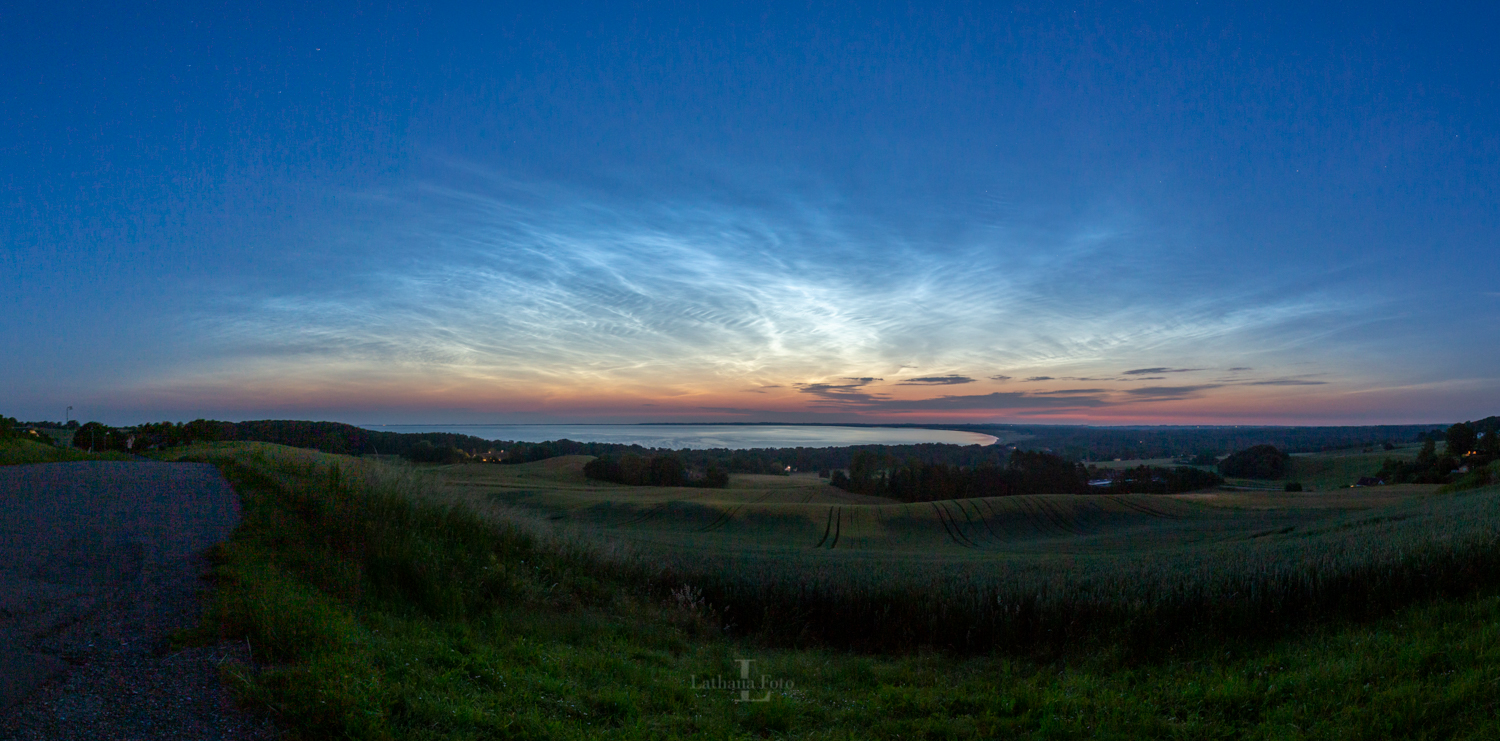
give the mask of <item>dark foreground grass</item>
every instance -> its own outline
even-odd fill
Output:
[[[1122,651],[1133,660],[1235,639],[1271,640],[1317,624],[1372,620],[1425,600],[1461,597],[1500,587],[1500,486],[1423,497],[1381,509],[1361,511],[1260,531],[1227,529],[1218,541],[1154,548],[1146,537],[1138,550],[1098,554],[997,555],[964,563],[936,564],[899,557],[837,561],[827,552],[810,549],[769,558],[737,553],[687,554],[667,561],[743,632],[775,645],[836,647],[865,651],[908,651],[928,647],[967,654],[998,649],[1027,656],[1105,649]]]
[[[270,712],[305,738],[1214,738],[1491,738],[1500,736],[1500,598],[1480,593],[1407,607],[1369,623],[1329,623],[1274,640],[1226,640],[1145,658],[1097,642],[1094,651],[1044,659],[995,654],[965,656],[916,649],[899,655],[853,654],[822,648],[789,649],[725,635],[699,593],[682,586],[666,591],[675,576],[555,535],[520,518],[508,524],[436,505],[423,496],[422,481],[344,459],[260,446],[232,446],[210,452],[241,494],[246,520],[232,541],[216,553],[218,589],[203,630],[249,641],[258,665],[225,670],[243,699]],[[743,668],[752,676],[751,703],[723,684],[738,681]]]

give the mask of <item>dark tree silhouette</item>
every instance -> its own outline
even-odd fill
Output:
[[[1446,434],[1446,453],[1457,458],[1461,458],[1476,448],[1477,438],[1477,433],[1474,425],[1467,422],[1460,422],[1449,427]]]
[[[1269,479],[1281,478],[1288,472],[1291,456],[1270,445],[1258,445],[1232,454],[1219,463],[1219,472],[1224,476],[1244,478]]]

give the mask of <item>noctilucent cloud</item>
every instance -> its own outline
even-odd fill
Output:
[[[743,3],[537,3],[434,6],[52,3],[12,3],[5,12],[0,147],[0,412],[31,419],[85,418],[120,424],[162,419],[296,417],[356,422],[905,421],[1279,424],[1441,422],[1500,414],[1500,56],[1500,11],[1486,4],[1318,6],[1306,3]]]

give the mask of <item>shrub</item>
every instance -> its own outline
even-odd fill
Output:
[[[436,446],[432,442],[425,440],[420,440],[402,455],[403,457],[413,462],[424,463],[440,463],[445,464],[461,462],[468,458],[467,454],[460,450],[449,445]]]
[[[1258,445],[1232,454],[1219,463],[1219,472],[1226,477],[1265,479],[1280,479],[1288,472],[1291,460],[1291,456],[1270,445]]]
[[[1216,474],[1189,466],[1170,468],[1144,465],[1121,471],[1101,471],[1095,468],[1091,472],[1091,479],[1096,475],[1109,475],[1113,482],[1107,492],[1114,494],[1136,493],[1159,494],[1170,494],[1188,492],[1219,485],[1224,480]]]
[[[601,456],[585,464],[583,471],[586,477],[591,479],[635,486],[691,486],[713,488],[722,488],[728,485],[728,473],[718,466],[711,464],[702,476],[691,475],[677,455],[666,454],[643,457],[632,454],[626,454],[617,460],[609,456]]]

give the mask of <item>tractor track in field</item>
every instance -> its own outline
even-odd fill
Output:
[[[976,505],[976,509],[980,503],[989,511],[989,516],[985,518],[986,527],[990,529],[991,534],[996,536],[996,540],[1005,540],[1006,538],[995,533],[990,525],[990,520],[996,518],[1000,518],[1001,516],[990,499],[985,498],[977,500]]]
[[[942,501],[929,502],[938,515],[938,519],[948,532],[948,536],[961,546],[974,547],[974,542],[963,534],[963,529],[959,529],[959,522],[948,509],[948,502]]]
[[[961,547],[971,548],[978,547],[957,531],[959,530],[956,522],[950,523],[945,509],[937,502],[930,502],[933,508],[945,530],[953,542]]]
[[[1114,500],[1126,508],[1139,513],[1155,517],[1170,519],[1182,519],[1183,516],[1167,512],[1163,510],[1158,510],[1147,505],[1124,497]]]
[[[1063,535],[1082,535],[1083,531],[1071,523],[1065,513],[1051,501],[1041,498],[1037,498],[1032,501],[1053,526]]]
[[[769,491],[752,501],[742,502],[721,513],[719,517],[709,524],[697,530],[699,532],[710,532],[719,528],[725,525],[740,511],[749,505],[760,504],[770,497],[774,492]]]
[[[973,516],[960,500],[954,500],[951,505],[956,508],[965,516],[965,525],[961,531],[968,540],[977,548],[985,547],[983,534],[979,532],[983,524],[976,524]],[[950,517],[957,525],[957,520],[952,514],[950,509]],[[984,522],[981,517],[980,523]]]
[[[982,512],[978,501],[970,501],[970,505],[973,509],[984,529],[988,534],[991,540],[997,543],[1004,540],[993,531],[988,520]]]
[[[833,536],[833,542],[827,546],[830,549],[834,548],[837,543],[841,529],[843,505],[830,506],[827,516],[827,521],[825,525],[825,533],[818,543],[813,546],[814,549],[823,548],[825,543],[829,541],[830,534]]]

